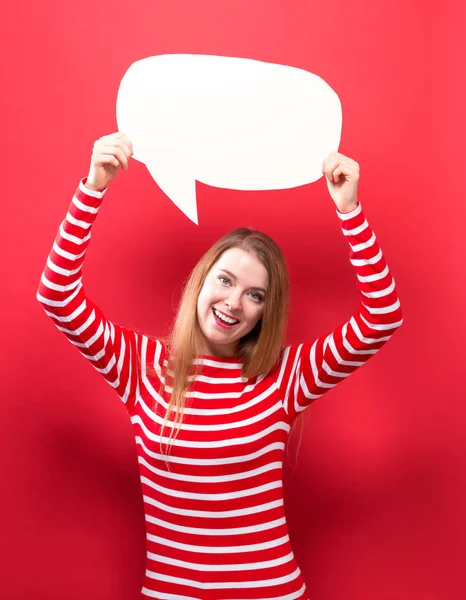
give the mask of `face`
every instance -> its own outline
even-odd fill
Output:
[[[239,340],[253,329],[262,315],[268,283],[268,274],[264,265],[251,254],[239,248],[232,248],[224,252],[208,273],[198,298],[197,307],[197,315],[199,324],[205,339],[203,354],[221,357],[231,357],[235,356]]]

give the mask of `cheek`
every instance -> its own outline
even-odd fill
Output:
[[[197,304],[197,308],[198,312],[204,312],[209,306],[211,299],[211,294],[209,286],[205,283],[199,294]]]
[[[255,307],[251,307],[251,311],[250,311],[248,320],[249,320],[252,326],[255,326],[260,319],[262,318],[263,314],[263,307],[257,307],[253,306]]]
[[[202,289],[198,297],[197,304],[197,311],[199,317],[202,313],[205,305],[204,295],[202,291]]]

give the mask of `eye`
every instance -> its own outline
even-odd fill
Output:
[[[250,295],[253,300],[257,302],[262,302],[264,298],[263,297],[262,295],[256,292],[251,292],[251,294]]]
[[[231,283],[228,277],[221,275],[218,278],[221,283],[227,285],[227,284]]]

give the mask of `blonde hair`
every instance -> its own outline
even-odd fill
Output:
[[[242,361],[242,376],[249,378],[268,373],[280,360],[284,346],[289,302],[289,284],[287,267],[282,253],[275,241],[264,233],[247,228],[239,228],[224,235],[204,254],[192,271],[184,288],[171,334],[166,344],[169,348],[167,364],[162,369],[162,390],[164,386],[173,388],[160,433],[160,448],[163,455],[162,442],[163,432],[170,418],[171,413],[176,409],[176,414],[167,445],[167,458],[182,423],[186,401],[186,392],[200,370],[200,365],[193,371],[193,359],[202,354],[204,340],[197,317],[197,304],[199,295],[207,275],[225,251],[234,248],[240,248],[250,253],[264,265],[268,274],[268,286],[262,316],[252,331],[239,340],[236,356]],[[170,465],[165,460],[168,470]]]

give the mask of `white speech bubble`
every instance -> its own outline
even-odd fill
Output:
[[[322,176],[322,162],[329,152],[338,150],[341,136],[342,115],[339,97],[322,78],[303,69],[244,58],[204,55],[177,54],[152,56],[133,63],[121,79],[116,106],[118,129],[131,139],[134,151],[133,158],[144,163],[161,190],[193,221],[198,224],[195,180],[212,186],[240,190],[275,190],[295,187],[316,181]]]

